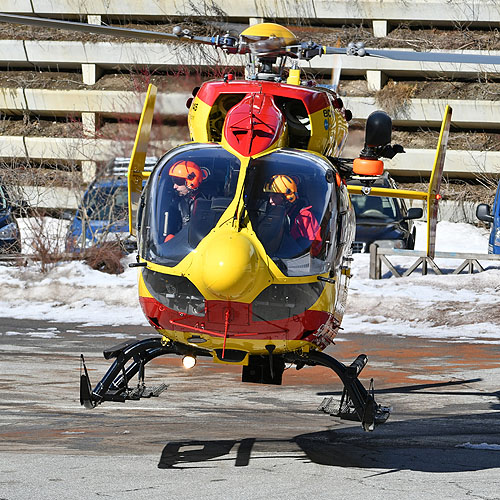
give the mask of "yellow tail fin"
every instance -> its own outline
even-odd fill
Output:
[[[149,172],[144,172],[148,144],[152,125],[157,89],[154,85],[150,84],[147,93],[139,124],[128,170],[128,195],[129,217],[129,230],[132,235],[136,234],[134,223],[137,213],[138,206],[144,180],[148,178]]]
[[[441,197],[439,193],[444,165],[452,113],[452,108],[447,105],[443,119],[437,147],[434,165],[431,175],[427,199],[427,257],[435,258],[435,246],[438,204]]]

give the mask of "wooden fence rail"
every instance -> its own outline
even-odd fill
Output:
[[[382,279],[382,268],[384,264],[394,277],[405,277],[410,275],[420,267],[422,275],[427,275],[429,270],[431,270],[438,275],[448,274],[436,264],[436,259],[441,259],[456,260],[460,262],[454,269],[451,274],[459,274],[466,270],[470,275],[476,270],[480,272],[485,270],[479,261],[491,261],[498,264],[500,269],[500,255],[470,253],[448,252],[436,252],[434,259],[428,257],[425,251],[406,250],[389,248],[382,248],[375,244],[370,245],[370,264],[369,277],[372,279]],[[417,259],[404,271],[398,270],[397,267],[401,268],[400,264],[396,264],[390,261],[388,256],[407,257],[408,262],[412,258]]]

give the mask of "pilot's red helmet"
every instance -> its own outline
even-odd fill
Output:
[[[186,185],[190,190],[194,190],[198,189],[201,183],[207,176],[206,170],[200,168],[195,162],[187,160],[180,160],[172,165],[169,171],[169,175],[172,177],[176,177],[180,179],[184,179]]]
[[[279,193],[284,194],[288,202],[292,203],[296,201],[297,197],[297,186],[295,181],[290,177],[281,173],[276,175],[272,176],[268,183],[264,186],[264,192],[273,193]]]

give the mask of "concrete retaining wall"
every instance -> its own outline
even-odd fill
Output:
[[[397,0],[349,0],[334,2],[327,0],[292,0],[288,2],[263,0],[246,1],[218,0],[213,8],[209,2],[199,4],[200,14],[219,20],[244,23],[259,21],[295,22],[300,19],[318,24],[337,25],[362,22],[372,26],[375,36],[384,36],[389,26],[402,22],[418,21],[422,26],[464,24],[468,27],[497,26],[500,21],[500,5],[497,0],[483,0],[476,2],[461,0],[416,0],[408,3]],[[205,47],[205,51],[164,43],[123,43],[109,42],[104,40],[98,43],[67,41],[0,40],[0,65],[12,69],[34,69],[41,68],[81,70],[84,83],[93,85],[101,69],[124,70],[147,66],[152,69],[185,66],[212,68],[217,65],[241,67],[244,63],[242,56],[230,56]],[[143,95],[130,92],[101,91],[17,89],[0,89],[0,112],[22,115],[24,111],[49,116],[63,116],[69,114],[81,114],[84,129],[91,137],[96,115],[139,114],[142,107]],[[118,2],[103,0],[2,0],[0,10],[9,13],[30,14],[92,22],[105,22],[109,20],[182,18],[195,15],[192,2],[185,0],[125,0]],[[93,162],[108,159],[113,156],[130,154],[129,145],[86,139],[0,136],[0,158],[28,156],[33,159]],[[463,78],[488,73],[490,78],[500,78],[500,65],[424,63],[341,56],[343,75],[364,76],[372,89],[379,89],[387,77],[445,76],[452,78]],[[496,130],[500,104],[494,101],[467,101],[454,99],[451,94],[450,100],[411,99],[391,113],[395,124],[401,126],[439,126],[446,103],[454,108],[453,123],[457,127]],[[460,176],[474,176],[477,172],[499,173],[500,153],[473,151],[449,151],[445,172]],[[391,172],[405,175],[428,175],[434,159],[434,150],[413,150],[386,163]],[[163,116],[186,115],[186,95],[159,93],[156,110]],[[344,99],[356,119],[363,120],[378,106],[373,98],[349,98]],[[330,74],[334,56],[324,56],[301,65],[314,73]]]
[[[384,20],[393,22],[410,21],[451,23],[483,23],[488,24],[500,21],[500,5],[494,0],[469,1],[463,0],[440,1],[436,0],[413,0],[408,2],[400,0],[346,0],[333,2],[329,0],[290,0],[286,2],[275,0],[218,0],[216,4],[218,9],[211,9],[208,2],[197,4],[201,14],[218,18],[222,15],[232,20],[248,19],[252,18],[277,19],[299,18],[306,19],[320,19],[333,22]],[[82,15],[98,15],[116,17],[134,17],[155,18],[192,16],[194,3],[184,0],[154,0],[147,2],[140,0],[123,0],[119,2],[106,0],[3,0],[1,6],[2,12],[27,14],[32,12],[46,16],[55,15],[75,16]]]
[[[42,115],[64,115],[85,112],[92,112],[106,115],[125,114],[140,114],[145,97],[145,93],[126,91],[19,89],[8,89],[0,88],[0,110],[9,114],[21,114],[25,110]],[[410,99],[404,105],[390,113],[395,125],[428,126],[439,126],[447,103],[453,108],[453,122],[455,126],[472,127],[479,125],[483,128],[498,128],[498,118],[500,114],[500,101],[475,100],[477,101],[425,99]],[[190,95],[189,93],[172,92],[174,93],[158,93],[155,110],[163,116],[187,116],[187,108],[185,104]],[[355,119],[365,120],[371,112],[379,108],[374,97],[343,97],[346,107],[351,110]]]
[[[54,68],[78,68],[82,64],[94,64],[107,68],[125,68],[133,66],[148,66],[152,68],[164,68],[183,66],[187,67],[198,66],[204,68],[216,65],[240,67],[244,67],[245,63],[244,55],[228,55],[209,48],[189,47],[167,43],[141,43],[137,42],[123,43],[110,42],[44,41],[0,40],[0,64],[12,68],[32,68],[32,64]],[[382,58],[364,57],[341,56],[343,75],[365,75],[367,71],[381,71],[388,76],[398,76],[445,75],[451,78],[461,76],[471,76],[479,73],[500,74],[500,65],[468,64],[404,61],[398,61]],[[334,56],[325,55],[307,62],[300,62],[303,68],[329,75],[334,64]],[[486,52],[468,51],[469,54],[485,54]],[[500,55],[500,51],[490,51],[490,55]],[[465,51],[454,51],[461,54]]]
[[[80,138],[60,138],[38,137],[7,136],[0,138],[0,158],[6,159],[13,158],[29,158],[33,160],[63,160],[68,161],[72,160],[81,161],[107,161],[115,157],[127,157],[131,154],[133,143],[126,141],[116,141],[100,139]],[[164,152],[177,144],[169,141],[156,142],[151,140],[150,147]]]
[[[125,91],[60,90],[34,89],[10,89],[0,88],[0,111],[10,114],[21,114],[25,110],[42,115],[63,115],[85,112],[99,113],[105,115],[125,114],[132,115],[140,115],[144,103],[145,93]],[[166,116],[187,116],[187,109],[185,104],[190,94],[182,93],[158,93],[156,101],[155,110],[159,113]]]

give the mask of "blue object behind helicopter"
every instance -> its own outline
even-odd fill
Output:
[[[15,206],[10,199],[7,191],[4,186],[0,185],[0,253],[21,253],[21,239],[18,225],[14,215]]]
[[[476,215],[479,220],[492,224],[488,247],[488,254],[500,254],[500,181],[496,191],[496,193],[492,210],[488,204],[479,204],[476,210]]]
[[[130,237],[128,215],[128,192],[126,174],[130,158],[114,158],[105,169],[107,175],[92,182],[84,194],[82,201],[75,214],[69,226],[66,241],[66,252],[78,252],[83,249],[101,245],[106,242],[118,242],[126,253],[130,253],[136,250],[136,239]],[[150,171],[156,163],[157,158],[149,156],[146,160],[146,169]]]

